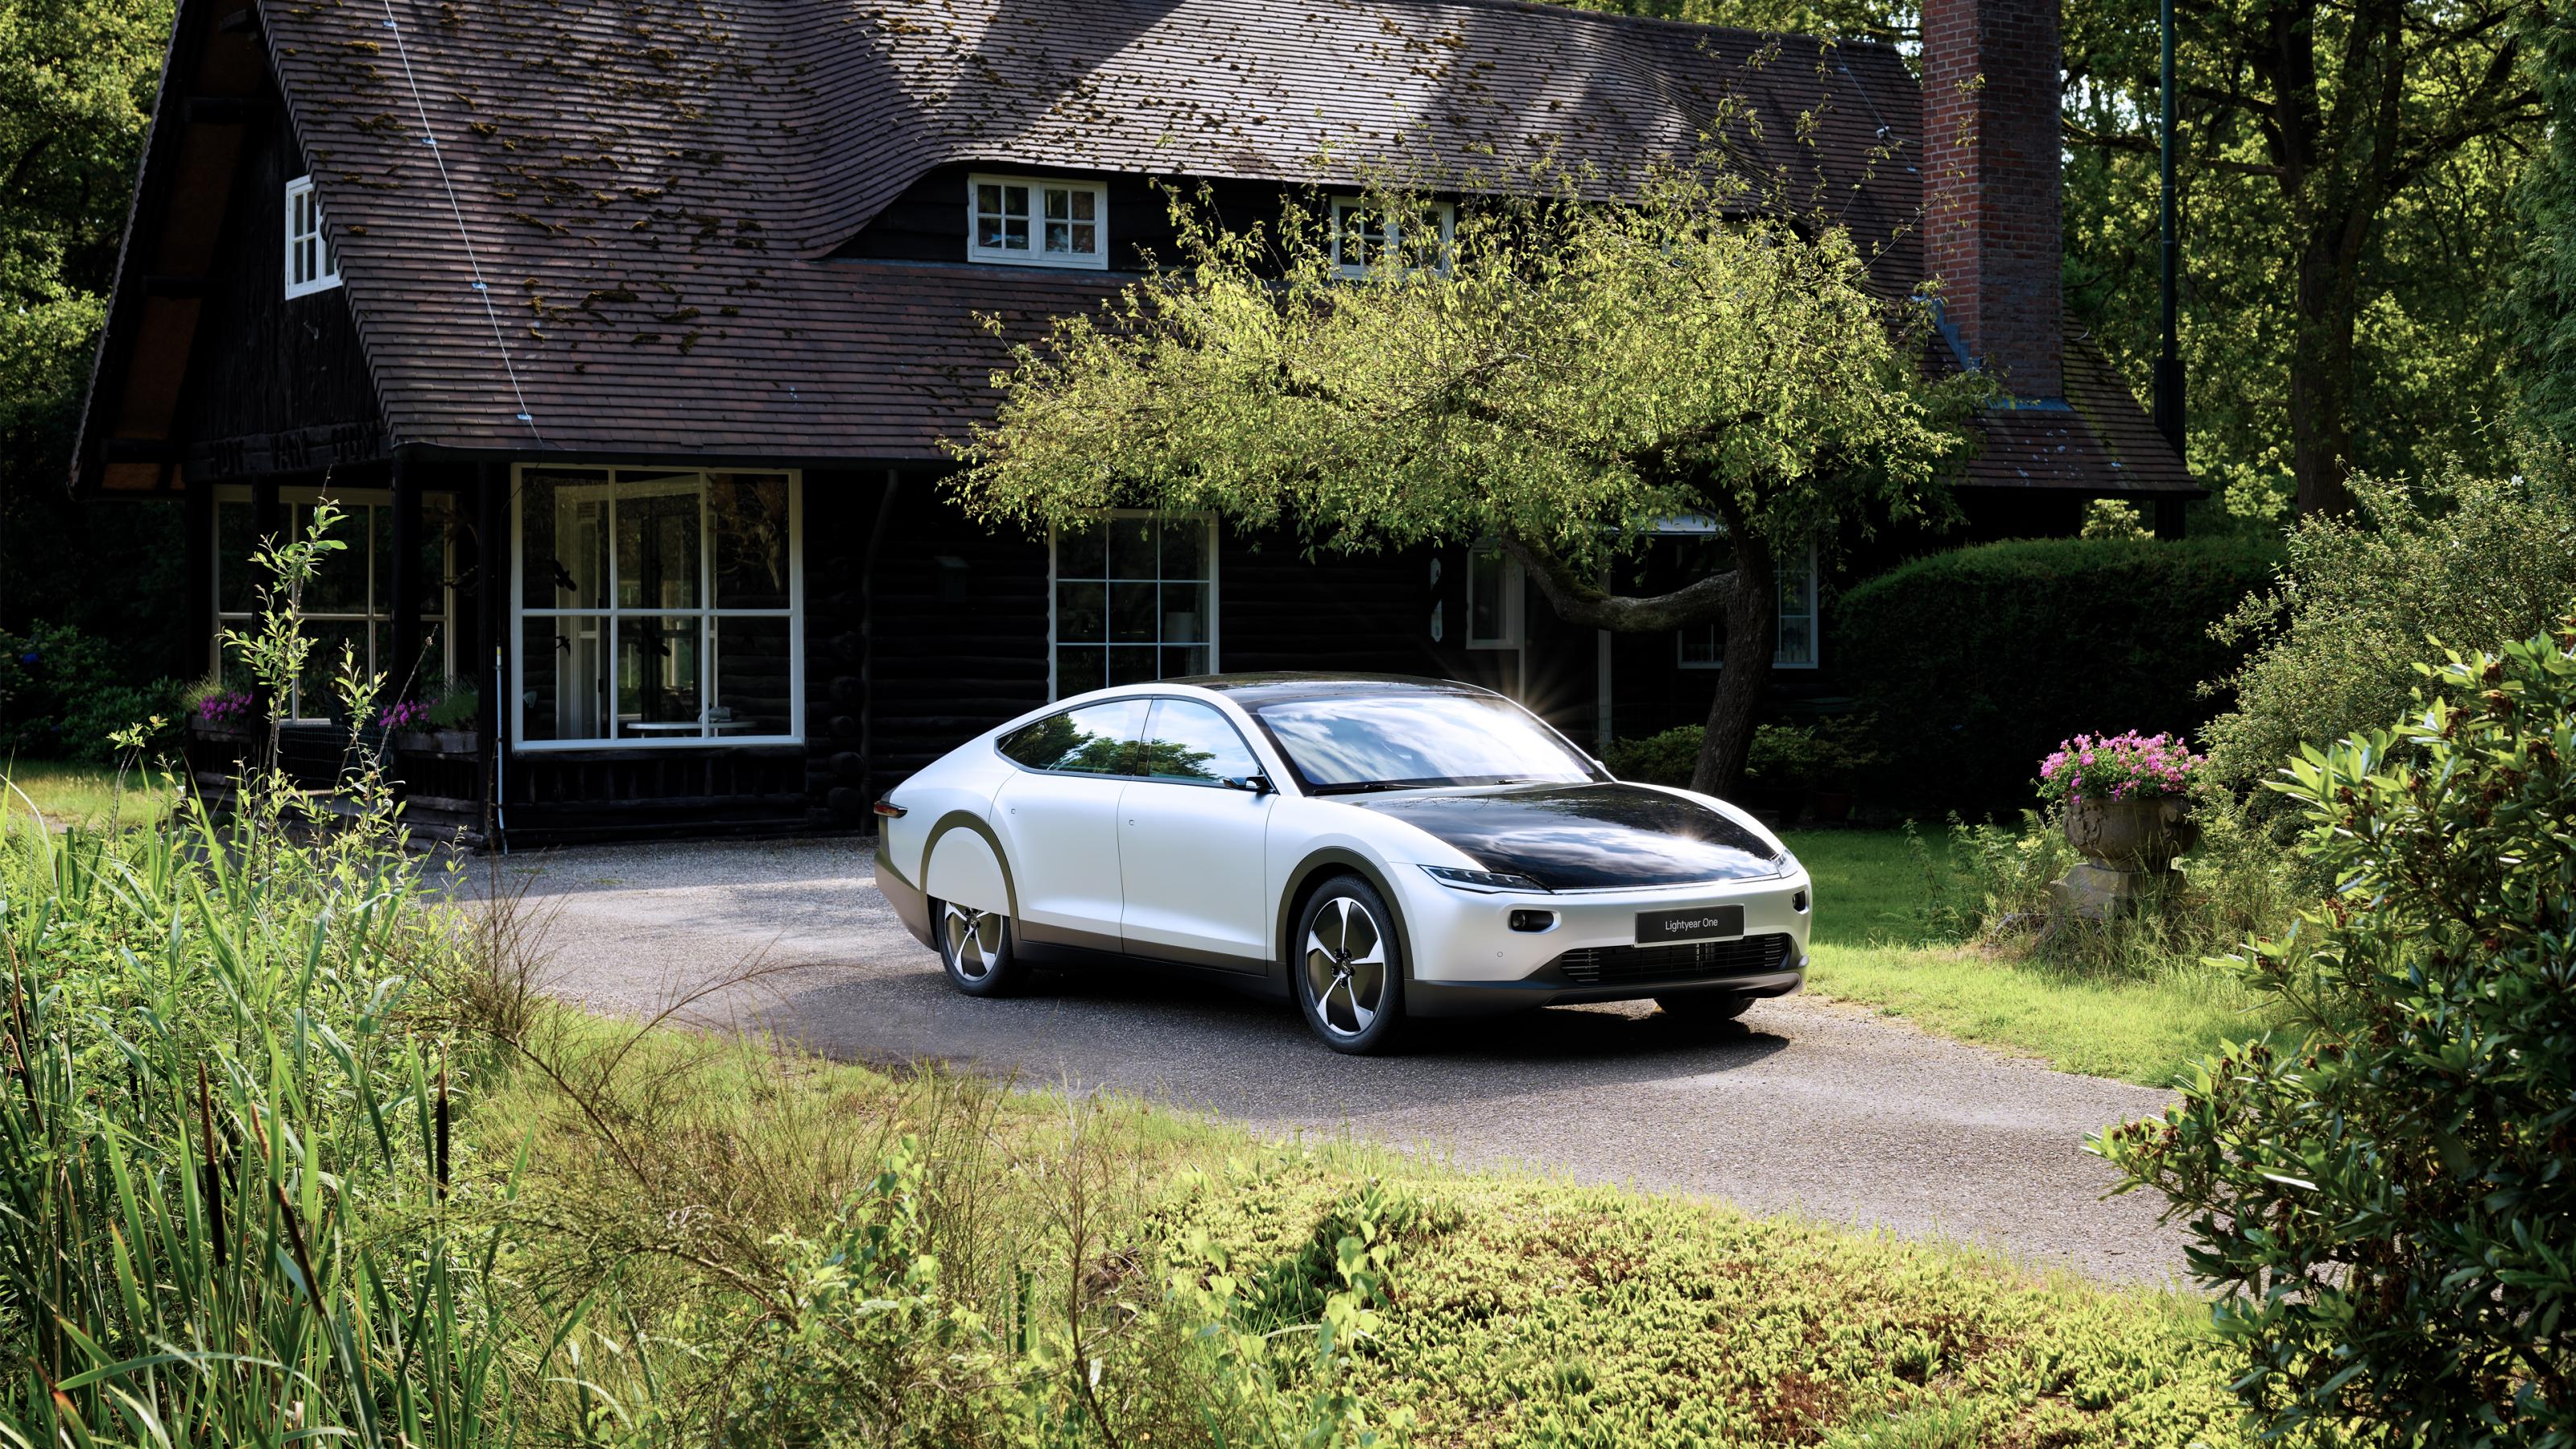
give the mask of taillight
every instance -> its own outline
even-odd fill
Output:
[[[901,818],[907,814],[906,808],[893,803],[889,797],[877,799],[872,809],[877,816],[887,818]]]

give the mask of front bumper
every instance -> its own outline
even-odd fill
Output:
[[[1424,1016],[1477,1015],[1562,1003],[1628,1000],[1705,991],[1768,997],[1794,993],[1804,984],[1813,901],[1811,883],[1802,868],[1775,878],[1647,889],[1549,893],[1480,893],[1454,890],[1423,877],[1420,886],[1407,881],[1405,905],[1413,968],[1407,986],[1407,1013]],[[1745,914],[1741,936],[1681,942],[1639,941],[1639,914],[1697,909],[1739,905]],[[1536,932],[1510,929],[1514,911],[1552,912],[1555,924]]]

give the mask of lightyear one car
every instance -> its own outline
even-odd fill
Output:
[[[1731,1018],[1753,999],[1796,991],[1803,983],[1812,906],[1808,874],[1776,838],[1745,813],[1706,795],[1615,780],[1601,765],[1507,698],[1464,684],[1405,678],[1278,674],[1204,677],[1112,688],[1060,701],[962,745],[879,800],[878,883],[914,936],[940,952],[952,984],[974,996],[1010,991],[1031,969],[1102,951],[1202,968],[1299,1003],[1314,1032],[1341,1051],[1383,1050],[1409,1018],[1649,996],[1673,1014]]]

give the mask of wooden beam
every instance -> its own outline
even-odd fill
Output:
[[[391,624],[389,645],[375,666],[388,677],[389,703],[395,699],[416,698],[428,681],[423,678],[424,654],[421,637],[421,562],[422,528],[420,490],[416,471],[403,457],[395,457],[391,478]]]

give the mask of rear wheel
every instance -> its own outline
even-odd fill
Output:
[[[1012,932],[1008,918],[999,912],[977,910],[952,902],[939,902],[938,907],[938,940],[947,976],[958,991],[977,996],[1001,995],[1015,988],[1023,974],[1014,958]]]
[[[1362,1054],[1386,1051],[1403,1030],[1401,950],[1391,912],[1373,886],[1357,876],[1340,876],[1328,882],[1315,893],[1300,916],[1294,967],[1298,998],[1311,1029],[1337,1052]]]
[[[1702,991],[1655,997],[1659,1008],[1666,1014],[1685,1022],[1714,1024],[1740,1017],[1753,1002],[1754,997],[1725,991]]]

